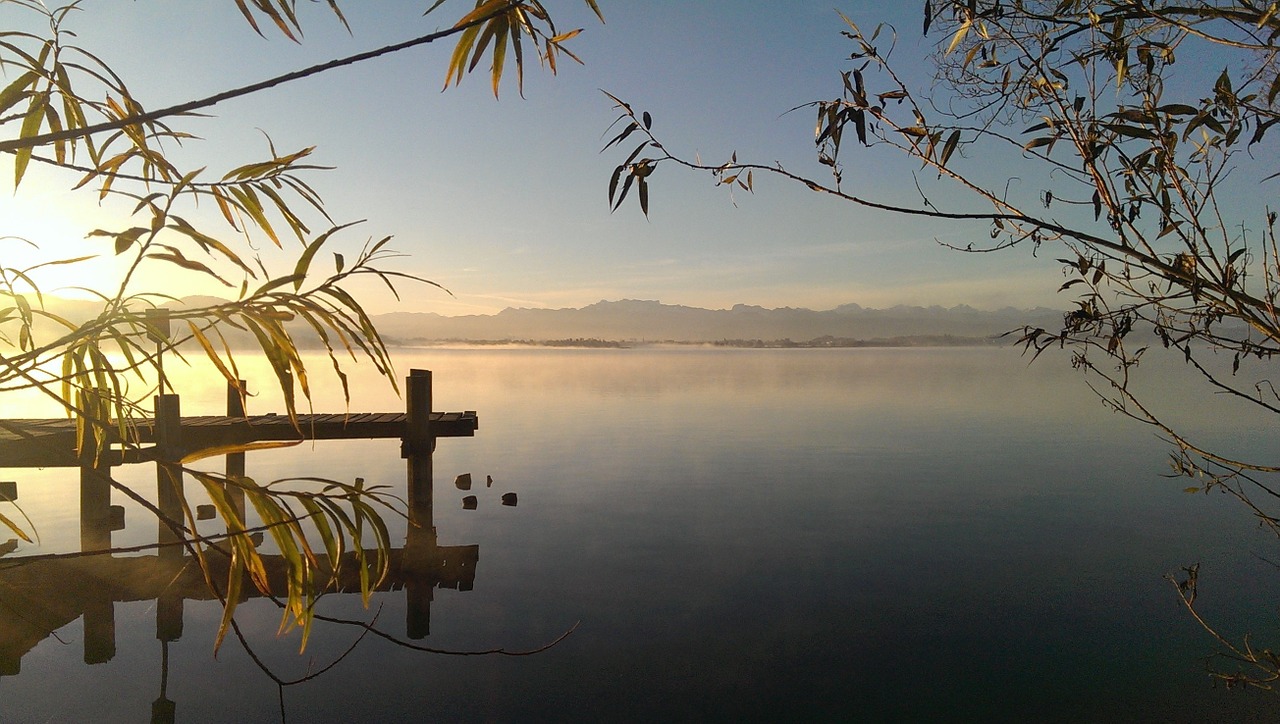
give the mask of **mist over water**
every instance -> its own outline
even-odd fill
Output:
[[[478,410],[481,426],[474,439],[440,439],[435,456],[435,522],[441,545],[479,545],[473,590],[434,590],[427,646],[452,649],[535,648],[578,626],[563,643],[533,657],[454,657],[409,651],[372,638],[361,643],[331,672],[283,693],[290,720],[791,719],[1218,720],[1272,712],[1273,698],[1212,688],[1203,662],[1216,646],[1181,607],[1164,575],[1200,561],[1202,611],[1233,637],[1252,632],[1266,646],[1276,633],[1274,543],[1227,497],[1184,494],[1182,480],[1164,478],[1166,446],[1151,430],[1104,409],[1063,359],[1027,360],[1005,349],[730,350],[681,348],[617,350],[401,350],[396,364],[433,370],[436,410]],[[18,675],[0,677],[0,721],[145,720],[162,682],[154,600],[115,603],[116,656],[103,664],[83,664],[81,623],[72,622],[25,654]],[[232,641],[212,660],[217,603],[187,601],[181,638],[168,644],[167,694],[182,721],[270,721],[278,716],[277,691]],[[396,441],[334,441],[248,455],[248,473],[260,480],[305,474],[404,486],[405,470]],[[44,541],[11,556],[76,548],[74,471],[7,470]],[[319,626],[301,659],[296,637],[274,638],[279,615],[271,604],[255,599],[240,606],[251,642],[289,679],[340,656],[359,634],[346,626]],[[1258,420],[1209,414],[1187,395],[1178,367],[1151,365],[1152,387],[1167,410],[1198,422],[1197,434],[1274,455]],[[402,590],[378,594],[369,613],[351,596],[329,596],[320,605],[325,613],[377,618],[377,626],[403,638],[407,613]],[[352,410],[397,410],[404,405],[386,386],[357,375]],[[185,414],[219,413],[223,388],[212,375],[182,402]],[[153,540],[155,527],[140,508],[126,506],[127,529],[114,535],[117,545]],[[154,469],[134,465],[121,475],[153,494]],[[315,410],[340,410],[341,397],[325,391]],[[468,471],[478,483],[470,492],[454,488],[453,477]],[[268,372],[244,365],[252,385],[265,386]],[[251,413],[274,409],[266,393],[249,403]],[[515,508],[499,501],[508,491],[519,494]],[[406,536],[402,522],[391,531],[396,545]],[[475,511],[461,505],[467,494],[479,498]]]

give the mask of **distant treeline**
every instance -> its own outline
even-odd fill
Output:
[[[715,346],[743,348],[852,348],[875,347],[944,347],[967,346],[996,346],[1009,344],[1009,339],[1000,336],[976,337],[945,335],[925,335],[867,339],[828,336],[819,337],[806,341],[794,341],[790,339],[771,340],[751,339],[727,339],[714,342]]]
[[[438,346],[457,345],[480,346],[523,346],[589,348],[625,348],[633,346],[631,343],[593,338],[575,338],[548,340],[512,339],[489,340],[485,339],[424,339],[418,338],[407,340],[388,338],[386,343],[393,346]]]

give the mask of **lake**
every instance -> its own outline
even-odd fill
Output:
[[[1275,645],[1278,586],[1276,543],[1228,496],[1182,493],[1187,481],[1165,477],[1168,447],[1149,428],[1105,409],[1060,355],[1033,363],[1007,349],[742,350],[698,348],[645,348],[624,350],[430,349],[397,351],[398,366],[433,369],[435,410],[478,410],[477,437],[440,440],[435,455],[435,521],[440,546],[476,547],[473,568],[429,591],[429,635],[411,642],[443,650],[536,649],[573,630],[556,646],[532,656],[460,656],[414,651],[368,636],[327,672],[281,691],[233,640],[211,653],[220,607],[209,600],[117,600],[107,611],[113,641],[105,654],[77,617],[8,663],[0,682],[0,722],[143,721],[171,706],[177,721],[278,721],[283,707],[289,721],[793,720],[1236,721],[1274,717],[1275,695],[1213,687],[1205,662],[1219,647],[1183,608],[1165,575],[1200,562],[1200,610],[1229,636]],[[261,481],[303,474],[392,485],[403,494],[406,472],[397,441],[331,441],[248,455],[248,473]],[[305,677],[342,656],[360,636],[352,626],[319,624],[301,657],[296,633],[277,639],[278,609],[257,597],[239,606],[243,629],[257,656],[285,680]],[[1221,412],[1191,395],[1181,364],[1153,365],[1150,387],[1158,402],[1205,441],[1275,457],[1275,436],[1266,418]],[[7,469],[42,540],[0,558],[0,566],[28,554],[78,550],[75,471]],[[424,625],[421,586],[412,607],[404,590],[378,593],[369,612],[351,594],[325,596],[321,613],[370,620],[397,639]],[[183,395],[184,414],[220,413],[223,388],[206,369]],[[356,374],[354,410],[398,410],[404,405],[386,386]],[[116,546],[153,542],[156,522],[117,493],[127,515]],[[121,478],[153,496],[155,471],[140,464],[118,469]],[[47,594],[18,587],[0,571],[0,601]],[[316,411],[340,411],[341,400],[329,390],[317,398]],[[268,380],[264,367],[242,363],[252,384]],[[280,409],[264,394],[249,411]],[[453,485],[462,472],[476,481],[468,492]],[[407,533],[401,521],[391,531],[398,546]],[[32,414],[13,402],[5,416]]]

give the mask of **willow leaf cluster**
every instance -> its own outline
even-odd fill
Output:
[[[113,225],[84,230],[100,250],[77,258],[59,255],[59,241],[0,235],[0,394],[33,389],[77,420],[77,443],[83,455],[101,455],[115,444],[138,447],[138,424],[156,393],[176,392],[162,365],[203,359],[244,395],[237,359],[248,353],[266,357],[293,424],[318,384],[300,349],[318,341],[349,407],[347,364],[369,363],[395,388],[396,378],[387,346],[351,284],[364,277],[378,280],[397,297],[400,283],[439,285],[388,266],[398,258],[389,236],[370,238],[351,252],[352,224],[334,221],[308,178],[324,168],[312,162],[314,147],[280,151],[267,137],[267,155],[218,169],[185,167],[174,149],[199,142],[182,124],[217,103],[422,44],[458,40],[447,74],[453,84],[488,56],[494,93],[506,68],[523,77],[523,42],[534,42],[537,56],[554,70],[556,58],[578,31],[558,32],[545,6],[535,0],[481,0],[447,29],[174,106],[151,109],[101,57],[80,44],[74,28],[95,10],[79,0],[53,8],[35,0],[2,0],[6,28],[0,28],[0,151],[13,157],[13,190],[21,194],[33,164],[43,164],[89,202],[129,209]],[[403,503],[381,488],[314,477],[262,484],[248,477],[219,475],[184,467],[196,457],[257,449],[254,444],[193,452],[188,460],[167,462],[174,474],[194,476],[228,525],[225,537],[197,536],[196,521],[184,499],[184,520],[173,520],[100,467],[114,489],[157,514],[190,552],[225,606],[217,644],[235,627],[234,612],[244,584],[280,598],[283,630],[300,627],[305,646],[318,597],[333,587],[343,560],[357,568],[365,603],[388,569],[387,516],[403,515]],[[119,275],[77,292],[93,297],[98,312],[87,319],[69,318],[53,311],[43,279],[98,257],[115,257]],[[232,0],[252,31],[301,43],[307,4],[291,0]],[[272,591],[253,531],[269,534],[289,566],[285,591]],[[211,283],[224,289],[225,300],[184,304],[175,290]],[[0,526],[31,542],[36,529],[9,500]],[[245,498],[263,525],[251,529],[233,498]],[[350,32],[352,28],[336,0],[327,0],[322,7]],[[264,240],[286,263],[271,262],[257,252]],[[39,261],[21,266],[5,259],[29,258],[34,250]],[[442,3],[424,4],[424,16]],[[585,1],[598,16],[596,0]]]

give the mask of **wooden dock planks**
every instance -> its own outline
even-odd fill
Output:
[[[298,415],[298,428],[294,427],[287,415],[251,415],[245,418],[222,416],[191,416],[182,418],[182,446],[184,454],[196,450],[261,441],[404,438],[407,414],[403,412],[374,412],[370,413],[322,413]],[[75,452],[75,420],[54,418],[50,419],[16,419],[0,420],[0,467],[75,467],[81,464]],[[477,414],[473,411],[459,412],[431,412],[430,431],[432,437],[472,437],[478,428]],[[145,417],[135,423],[139,446],[123,451],[118,444],[106,461],[111,465],[154,459],[148,454],[149,446],[155,442],[154,421]]]

